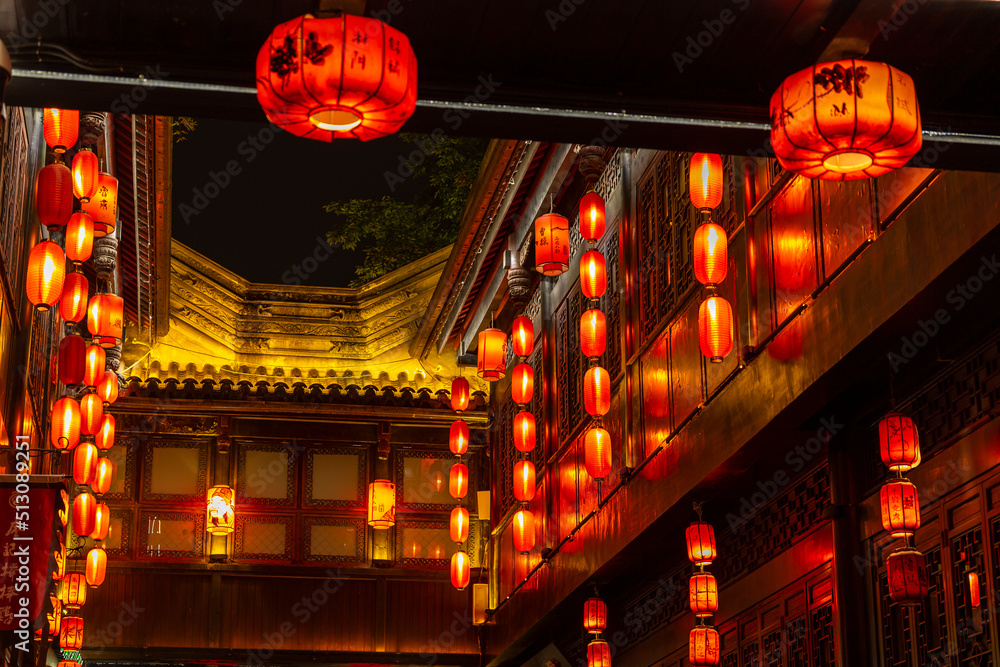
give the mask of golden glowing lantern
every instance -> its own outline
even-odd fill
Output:
[[[599,298],[606,292],[606,261],[603,254],[596,250],[590,250],[581,257],[580,264],[580,270],[581,290],[586,298],[593,299]]]
[[[455,377],[452,382],[451,395],[450,399],[452,409],[456,412],[462,412],[468,409],[470,401],[470,386],[468,380],[463,377]]]
[[[594,597],[585,601],[583,623],[584,629],[589,633],[594,634],[598,634],[602,632],[606,629],[607,621],[607,607],[605,602],[601,598]]]
[[[695,153],[691,159],[689,173],[689,195],[693,206],[702,211],[708,211],[719,206],[722,199],[722,192],[723,168],[721,156],[710,153]]]
[[[55,564],[55,569],[52,574],[53,581],[59,581],[65,576],[66,570],[66,563],[67,559],[66,554],[66,548],[65,541],[60,537],[60,543],[57,549],[53,549],[53,556]],[[64,511],[60,510],[61,514],[65,515]],[[63,523],[63,527],[67,524]]]
[[[65,246],[67,259],[77,265],[81,264],[89,259],[92,255],[94,238],[94,225],[93,220],[86,212],[78,211],[71,216],[67,225]]]
[[[99,167],[97,155],[91,150],[84,148],[77,152],[72,161],[73,191],[74,196],[83,202],[87,202],[97,192]]]
[[[97,503],[95,496],[91,493],[86,491],[81,491],[76,496],[73,503],[72,522],[73,533],[82,538],[89,536],[95,528]]]
[[[697,617],[707,617],[713,615],[718,609],[718,588],[716,579],[712,574],[705,572],[698,572],[691,577],[689,583],[689,601],[691,610]]]
[[[505,377],[507,356],[507,337],[500,329],[490,328],[479,333],[478,339],[477,362],[477,375],[489,381],[496,381]]]
[[[533,370],[530,365],[522,363],[515,366],[512,372],[511,389],[511,395],[513,400],[516,404],[523,405],[530,403],[532,398],[533,390]]]
[[[569,224],[566,218],[557,214],[550,213],[538,217],[535,221],[535,246],[534,244],[536,270],[546,276],[557,276],[569,269]]]
[[[395,524],[395,512],[396,490],[395,485],[392,481],[384,479],[377,479],[369,484],[368,499],[368,525],[376,529],[389,529]]]
[[[468,586],[470,579],[470,565],[468,555],[463,551],[456,551],[451,558],[450,573],[450,577],[453,587],[459,590],[463,590]]]
[[[317,18],[307,14],[276,26],[259,51],[256,63],[257,97],[269,121],[296,136],[329,142],[334,139],[355,138],[365,141],[395,133],[414,112],[417,94],[417,61],[406,35],[374,18],[347,14],[331,18]]]
[[[587,413],[596,417],[606,415],[610,408],[610,378],[608,373],[603,367],[594,366],[587,371],[584,377],[584,402]]]
[[[27,268],[26,291],[28,298],[37,311],[47,311],[59,301],[62,295],[65,276],[65,256],[61,247],[52,241],[44,240],[33,247],[30,253]]]
[[[451,452],[457,456],[461,456],[467,451],[469,442],[470,434],[468,424],[462,420],[455,420],[450,427],[449,440],[449,447]]]
[[[83,642],[84,626],[82,618],[77,616],[68,616],[63,618],[59,644],[61,650],[66,651],[77,651],[82,648]]]
[[[72,185],[72,175],[68,167],[60,163],[52,163],[40,169],[36,178],[35,201],[36,213],[41,223],[50,228],[61,227],[67,224],[73,211]]]
[[[85,442],[75,448],[73,455],[72,472],[73,480],[79,485],[87,485],[91,484],[96,472],[98,457],[98,451],[95,445]]]
[[[911,537],[920,526],[920,511],[917,487],[905,479],[892,479],[882,486],[880,493],[880,503],[882,524],[885,530],[890,531],[893,537]]]
[[[115,470],[115,464],[110,458],[102,457],[98,459],[93,481],[91,485],[92,489],[97,496],[101,496],[109,491],[114,478]]]
[[[727,236],[722,227],[712,222],[705,222],[696,229],[694,237],[694,252],[693,256],[695,277],[702,284],[708,286],[715,286],[723,282],[727,274],[728,260]]]
[[[57,364],[60,383],[67,385],[76,385],[82,383],[84,378],[86,343],[82,337],[74,334],[68,334],[60,341]]]
[[[56,154],[63,154],[77,142],[79,131],[79,110],[66,110],[54,108],[45,108],[43,112],[43,133],[45,141]]]
[[[82,209],[93,218],[94,228],[94,237],[99,238],[115,232],[117,221],[117,210],[118,180],[106,173],[101,172],[98,176],[97,190],[88,202],[82,203]]]
[[[697,626],[689,633],[689,662],[692,667],[711,667],[719,664],[720,658],[720,638],[718,632],[711,626]]]
[[[696,565],[701,566],[710,564],[717,554],[714,530],[711,524],[701,521],[690,524],[686,530],[687,555],[690,561]]]
[[[531,318],[523,315],[515,318],[512,327],[512,341],[514,354],[522,357],[526,357],[530,355],[532,351],[534,343],[534,328]]]
[[[213,535],[227,535],[233,532],[235,525],[234,490],[226,485],[217,485],[210,488],[207,493],[207,532]]]
[[[536,473],[534,464],[526,460],[521,460],[514,465],[513,472],[513,482],[514,496],[518,501],[525,502],[532,500],[534,498],[536,489]]]
[[[85,577],[83,573],[75,572],[69,572],[63,577],[58,586],[58,596],[60,601],[65,608],[69,610],[77,610],[84,606],[87,598],[87,586]]]
[[[95,343],[105,348],[114,347],[122,342],[123,324],[123,299],[113,294],[97,294],[90,299],[88,306],[87,325]]]
[[[905,548],[891,554],[886,561],[886,569],[888,588],[891,599],[900,604],[918,604],[928,595],[929,583],[924,555],[920,552],[911,548]]]
[[[60,315],[64,321],[78,323],[86,316],[89,286],[87,279],[82,273],[74,272],[65,276],[62,292],[59,302]]]
[[[89,585],[93,588],[99,587],[104,581],[106,576],[107,560],[107,554],[103,547],[98,546],[90,549],[87,555],[85,567],[86,578]]]
[[[90,393],[84,395],[80,401],[81,423],[81,432],[85,435],[94,435],[100,430],[103,419],[103,405],[101,399],[97,394]]]
[[[604,234],[606,225],[605,216],[605,203],[602,197],[596,192],[592,190],[584,195],[580,202],[579,215],[579,226],[582,237],[593,244]]]
[[[606,349],[606,317],[601,310],[595,308],[584,311],[580,321],[580,341],[581,351],[586,358],[596,358],[602,355]]]
[[[918,433],[912,419],[901,413],[891,413],[880,419],[879,426],[880,452],[883,463],[891,470],[905,472],[919,465],[921,458]]]
[[[451,511],[449,528],[451,540],[459,544],[464,542],[468,539],[469,525],[469,513],[467,509],[463,507],[456,507]]]
[[[604,428],[594,426],[588,429],[585,435],[584,451],[585,455],[585,464],[588,475],[594,479],[600,480],[604,479],[610,474],[612,465],[612,458],[611,443],[609,434]]]
[[[828,180],[850,180],[878,176],[905,165],[922,147],[922,135],[919,107],[912,79],[904,73],[883,63],[850,59],[815,64],[788,77],[774,93],[770,101],[771,143],[781,166],[806,177]]]
[[[521,553],[528,553],[535,547],[535,530],[534,517],[531,511],[521,508],[514,516],[512,521],[513,537],[514,546],[517,551]]]
[[[701,353],[713,363],[721,363],[732,350],[733,346],[733,318],[732,307],[725,298],[715,295],[704,300],[699,307],[698,323],[699,341]]]
[[[103,379],[106,363],[106,353],[103,347],[99,345],[89,345],[85,351],[85,363],[84,384],[91,387],[95,387]]]
[[[516,414],[514,419],[513,430],[514,440],[516,449],[521,452],[529,452],[534,449],[536,442],[536,426],[535,419],[532,413],[523,411]]]
[[[101,398],[105,409],[117,400],[119,393],[119,384],[117,374],[111,370],[106,370],[102,378],[96,387],[97,393]]]
[[[589,643],[587,649],[587,667],[610,667],[611,663],[611,657],[610,646],[606,641],[600,640],[594,640]]]
[[[108,450],[113,446],[115,433],[115,419],[113,415],[105,413],[102,420],[101,427],[95,437],[95,443],[99,450]]]
[[[64,397],[56,401],[50,419],[50,442],[55,449],[65,450],[75,448],[80,441],[81,415],[79,405],[72,397]]]
[[[461,500],[466,496],[468,489],[468,480],[469,472],[467,466],[461,463],[456,463],[451,467],[449,477],[449,492],[452,497],[457,500]]]
[[[89,536],[97,542],[106,539],[110,531],[110,521],[111,519],[110,510],[105,503],[98,503],[95,517],[95,528]]]

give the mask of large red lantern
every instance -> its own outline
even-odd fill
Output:
[[[584,378],[584,402],[587,413],[596,417],[605,415],[610,410],[610,378],[608,373],[603,367],[595,366],[587,371]]]
[[[515,366],[512,373],[511,388],[511,395],[513,400],[516,404],[523,405],[530,403],[532,398],[533,390],[533,370],[530,365],[521,363]]]
[[[86,343],[80,335],[68,334],[60,341],[58,357],[58,370],[60,382],[65,385],[77,385],[83,382],[85,372],[85,353]]]
[[[76,616],[63,617],[59,645],[63,651],[79,651],[82,647],[84,630],[83,618]]]
[[[890,413],[881,419],[879,423],[879,433],[881,457],[883,462],[890,470],[904,472],[919,465],[921,458],[918,433],[912,419],[901,413]]]
[[[449,447],[451,452],[457,456],[461,456],[467,451],[468,447],[470,434],[468,424],[462,420],[455,420],[450,427],[449,440]]]
[[[535,258],[536,270],[546,276],[557,276],[569,269],[569,241],[568,237],[569,225],[566,218],[557,214],[550,213],[538,217],[535,222]]]
[[[604,234],[606,225],[605,218],[605,203],[602,197],[596,192],[592,190],[584,195],[580,202],[579,217],[579,225],[582,238],[594,244]]]
[[[63,606],[68,610],[77,610],[84,606],[87,598],[87,586],[85,577],[83,573],[75,572],[68,572],[60,581],[58,587],[58,597]]]
[[[518,501],[525,502],[532,500],[534,498],[536,489],[536,473],[534,464],[526,460],[521,460],[514,465],[513,474],[513,482],[514,496]]]
[[[514,440],[516,449],[520,452],[530,452],[534,449],[536,442],[536,426],[535,419],[532,413],[523,411],[516,414],[514,419],[513,430]]]
[[[88,329],[93,336],[94,343],[106,348],[114,347],[122,342],[123,324],[123,299],[113,294],[97,294],[90,299],[87,318]]]
[[[96,471],[98,459],[98,451],[95,445],[91,443],[84,442],[75,448],[73,455],[72,474],[74,482],[79,485],[89,485],[93,481]]]
[[[82,209],[93,218],[94,228],[94,237],[99,238],[115,232],[117,221],[117,208],[118,180],[106,173],[101,172],[98,176],[97,190],[88,202],[82,203]]]
[[[700,349],[703,355],[709,358],[712,363],[721,363],[732,350],[733,346],[733,319],[732,308],[726,299],[717,295],[713,295],[704,300],[699,307],[698,325]]]
[[[259,52],[256,67],[258,100],[269,120],[294,135],[324,141],[353,137],[365,141],[395,133],[414,112],[417,92],[417,62],[407,37],[402,33],[375,19],[345,14],[340,17],[321,19],[306,15],[276,26]]]
[[[451,513],[449,526],[451,539],[458,544],[465,542],[468,538],[469,524],[469,513],[467,509],[463,507],[455,507]]]
[[[388,529],[395,525],[395,504],[396,490],[395,485],[391,480],[379,479],[369,484],[368,511],[368,525],[376,529]]]
[[[695,153],[691,159],[689,173],[689,195],[693,206],[702,211],[708,211],[719,206],[722,199],[722,174],[723,168],[721,156],[709,153]]]
[[[77,265],[81,264],[89,259],[92,255],[94,238],[94,225],[93,220],[86,212],[78,211],[71,216],[67,224],[65,245],[67,259]]]
[[[92,150],[84,148],[77,152],[72,161],[73,191],[74,196],[83,202],[87,202],[96,193],[98,186],[99,171],[98,158]]]
[[[718,633],[713,627],[705,626],[697,626],[689,633],[689,661],[692,667],[711,667],[719,664],[720,658],[720,638]]]
[[[900,604],[917,604],[927,597],[929,589],[929,583],[924,555],[920,552],[911,548],[905,548],[891,554],[886,560],[886,568],[888,588],[891,599]]]
[[[35,194],[36,212],[41,223],[50,228],[66,226],[73,211],[72,189],[73,187],[71,171],[66,166],[60,163],[52,163],[40,169],[36,178],[36,189]]]
[[[600,480],[604,479],[610,474],[612,465],[612,453],[609,433],[603,428],[597,426],[589,428],[585,435],[584,449],[585,453],[585,464],[588,475],[594,479]]]
[[[99,542],[107,538],[110,530],[110,510],[105,503],[98,503],[95,515],[95,526],[90,536],[94,540]]]
[[[451,558],[450,575],[451,582],[454,588],[458,590],[462,590],[468,586],[470,579],[470,565],[468,555],[463,551],[456,551]]]
[[[513,541],[516,550],[521,553],[528,553],[535,547],[535,535],[534,518],[532,512],[526,509],[521,509],[513,516]]]
[[[787,77],[770,100],[771,142],[781,166],[806,177],[828,180],[849,180],[879,176],[904,165],[921,149],[922,139],[919,107],[912,79],[904,73],[883,63],[849,59],[816,64]]]
[[[889,481],[881,488],[880,497],[881,516],[884,529],[891,532],[893,537],[912,537],[920,525],[920,511],[917,487],[905,479],[894,479]]]
[[[64,153],[77,142],[79,131],[79,111],[53,108],[45,108],[43,112],[43,135],[46,142],[56,155]]]
[[[457,500],[461,500],[466,496],[468,489],[468,480],[469,472],[467,466],[461,463],[456,463],[451,468],[449,478],[449,492],[452,497]]]
[[[114,462],[111,459],[104,457],[98,459],[93,481],[91,485],[93,491],[97,496],[101,496],[109,491],[114,478],[115,470]]]
[[[532,321],[529,317],[523,315],[515,318],[512,327],[512,341],[514,354],[522,357],[526,357],[530,355],[532,351],[534,343],[534,330]]]
[[[727,236],[722,227],[712,222],[705,222],[696,229],[694,237],[694,252],[693,256],[695,276],[698,281],[707,286],[714,286],[720,284],[725,279],[728,266],[728,259]]]
[[[500,329],[490,328],[479,333],[478,339],[477,362],[477,375],[489,381],[496,381],[505,377],[507,356],[507,337]]]
[[[604,601],[600,598],[594,597],[586,600],[584,606],[584,612],[583,625],[585,630],[589,633],[594,634],[598,634],[602,632],[606,629],[607,621],[607,607]]]
[[[80,438],[81,416],[79,405],[73,398],[68,396],[57,400],[53,408],[50,421],[50,442],[54,448],[62,450],[71,449],[77,446]]]
[[[99,395],[92,393],[88,393],[81,397],[80,401],[81,423],[81,433],[84,435],[94,435],[100,430],[103,420],[103,404]]]
[[[86,316],[87,310],[89,285],[87,279],[82,273],[74,272],[65,276],[62,294],[59,300],[59,312],[64,321],[78,323]]]
[[[94,387],[101,382],[104,376],[106,361],[106,351],[99,345],[89,345],[85,351],[85,365],[84,382],[87,386]]]
[[[611,653],[609,644],[601,639],[589,642],[587,649],[587,667],[611,667]]]
[[[602,311],[596,308],[585,311],[581,317],[580,324],[580,344],[583,355],[589,358],[596,358],[602,355],[606,348],[606,317]]]
[[[106,576],[107,556],[103,547],[93,547],[88,553],[85,568],[85,572],[88,584],[93,588],[99,587],[103,582]]]
[[[30,253],[27,268],[26,291],[29,300],[38,311],[47,311],[57,303],[62,296],[65,277],[65,256],[61,247],[52,241],[44,240],[33,247]]]
[[[97,501],[93,494],[85,491],[78,493],[73,502],[72,524],[73,532],[80,537],[88,537],[93,531],[95,526],[96,518]]]
[[[95,435],[95,443],[99,450],[105,451],[111,448],[114,444],[115,428],[115,419],[113,415],[105,413],[103,417],[100,429]]]
[[[712,574],[705,572],[698,572],[692,576],[689,582],[689,601],[691,610],[697,617],[707,617],[713,615],[718,609],[718,588],[716,579]]]
[[[711,524],[701,521],[690,524],[686,530],[687,555],[690,561],[699,566],[707,565],[711,563],[717,555],[714,529]]]
[[[98,395],[101,397],[104,407],[107,408],[117,400],[119,393],[119,389],[118,376],[114,371],[106,370],[101,380],[96,387]]]
[[[470,386],[468,380],[463,377],[455,377],[452,382],[450,401],[452,409],[456,412],[462,412],[468,409],[470,401]]]
[[[596,250],[589,250],[580,259],[580,270],[581,290],[588,299],[599,299],[606,291],[606,262],[603,254]]]

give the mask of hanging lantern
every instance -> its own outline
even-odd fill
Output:
[[[710,153],[695,153],[691,159],[689,173],[689,195],[692,205],[699,210],[707,212],[719,206],[722,199],[723,166],[721,156]]]
[[[589,643],[587,649],[587,667],[610,667],[611,663],[611,657],[610,646],[606,641],[600,640],[594,640]]]
[[[512,373],[511,390],[511,395],[514,402],[519,405],[525,405],[531,402],[533,391],[533,370],[530,365],[521,363],[515,366]]]
[[[63,614],[63,606],[57,595],[50,595],[49,600],[52,611],[46,614],[49,630],[49,636],[54,638],[59,636],[61,628],[61,622]],[[59,667],[63,667],[60,661]]]
[[[593,359],[602,355],[606,348],[606,317],[601,310],[595,308],[584,311],[580,321],[580,344],[582,353],[585,357]]]
[[[113,294],[97,294],[90,299],[88,306],[87,325],[95,343],[105,348],[114,347],[122,342],[123,324],[123,299]]]
[[[68,334],[60,342],[57,362],[60,382],[65,385],[77,385],[83,382],[85,366],[85,353],[86,343],[82,337],[74,334]]]
[[[91,443],[84,442],[74,449],[72,471],[73,480],[79,485],[88,485],[92,482],[96,472],[98,457],[98,449]]]
[[[707,522],[698,521],[691,524],[686,530],[687,555],[690,561],[696,565],[701,566],[710,564],[717,555],[714,528]]]
[[[581,289],[585,297],[592,299],[600,298],[606,292],[606,262],[603,254],[596,250],[590,250],[581,257],[580,264],[580,271]]]
[[[89,536],[93,531],[95,526],[97,502],[93,494],[84,491],[77,494],[73,503],[72,528],[74,533],[81,538]]]
[[[95,238],[99,238],[115,232],[117,221],[117,210],[118,180],[106,173],[101,172],[98,176],[97,188],[95,193],[88,201],[81,204],[83,210],[93,218]]]
[[[90,393],[83,396],[80,401],[81,423],[81,433],[84,435],[94,435],[100,430],[103,419],[103,407],[101,399],[97,394]]]
[[[733,342],[732,308],[725,298],[714,295],[704,300],[700,305],[698,321],[700,349],[703,355],[709,358],[712,363],[721,363],[732,350]]]
[[[466,496],[468,489],[468,480],[469,472],[467,466],[461,463],[456,463],[451,467],[449,479],[449,492],[452,497],[457,500],[461,500]]]
[[[479,333],[478,339],[477,362],[477,375],[489,381],[495,381],[505,378],[507,349],[507,337],[500,329],[490,328]]]
[[[567,218],[550,212],[535,219],[535,255],[536,271],[547,276],[557,276],[568,270],[569,264],[569,243],[568,236],[569,226]]]
[[[879,423],[879,433],[881,456],[883,463],[892,471],[906,472],[919,465],[921,458],[919,443],[918,432],[912,420],[907,416],[901,413],[890,413],[881,419]]]
[[[76,661],[72,660],[61,660],[57,662],[57,667],[81,667],[80,663]]]
[[[533,349],[534,341],[534,330],[531,318],[522,315],[514,319],[512,327],[512,334],[513,350],[515,354],[521,357],[526,357],[530,355]]]
[[[706,222],[699,226],[695,232],[694,239],[694,268],[696,279],[705,286],[715,286],[723,282],[726,276],[728,265],[728,259],[727,236],[722,227],[712,222]]]
[[[115,419],[113,415],[105,413],[103,417],[100,429],[95,435],[95,443],[99,450],[105,451],[111,448],[114,444],[115,428]]]
[[[977,608],[981,606],[981,597],[980,584],[978,574],[974,571],[969,571],[967,574],[967,579],[969,594],[969,599],[970,607]]]
[[[521,553],[528,553],[534,548],[535,542],[535,535],[534,518],[531,511],[522,508],[514,515],[513,522],[513,541],[516,550]]]
[[[37,311],[46,311],[57,303],[62,295],[65,276],[65,256],[60,246],[52,241],[44,240],[33,247],[29,256],[27,271],[26,288],[28,298]]]
[[[103,379],[106,365],[106,354],[104,348],[98,345],[89,345],[85,351],[85,365],[84,382],[87,386],[94,387]]]
[[[912,548],[905,548],[891,554],[886,561],[886,569],[888,588],[891,599],[900,604],[919,604],[928,595],[929,583],[926,567],[925,559],[922,553]]]
[[[523,411],[516,414],[514,420],[513,431],[515,446],[518,451],[526,453],[530,452],[534,449],[536,442],[536,428],[535,419],[532,413]]]
[[[417,93],[417,61],[406,35],[376,19],[346,14],[332,18],[317,18],[307,14],[276,26],[258,53],[256,64],[257,97],[269,121],[296,136],[329,142],[334,139],[355,138],[365,141],[395,133],[414,112]]]
[[[55,569],[52,574],[53,581],[59,581],[65,576],[66,570],[66,549],[65,540],[63,540],[60,533],[59,539],[60,543],[57,548],[53,550],[53,556],[55,564]]]
[[[468,555],[463,551],[456,551],[451,558],[450,575],[452,586],[458,590],[463,590],[468,586],[470,579],[470,567]]]
[[[67,225],[65,246],[66,245],[66,258],[78,266],[92,257],[94,234],[94,225],[93,220],[86,212],[78,211],[71,216]]]
[[[107,563],[107,555],[103,547],[94,547],[88,551],[85,567],[86,578],[89,585],[93,588],[99,587],[105,580]]]
[[[234,492],[232,488],[226,485],[217,485],[210,488],[207,493],[207,533],[214,535],[227,535],[233,532],[235,524]]]
[[[376,529],[389,529],[395,524],[395,502],[396,492],[395,485],[392,481],[384,479],[378,479],[369,484],[368,503],[368,524]]]
[[[717,581],[712,574],[705,572],[698,572],[691,577],[689,583],[689,599],[691,611],[698,617],[709,617],[718,611],[718,592]]]
[[[457,377],[452,380],[451,397],[451,406],[454,411],[460,413],[468,409],[470,401],[470,386],[468,380],[463,377]]]
[[[461,456],[467,451],[470,437],[470,432],[467,423],[462,420],[455,420],[450,427],[449,442],[449,447],[451,452],[457,456]]]
[[[526,460],[521,460],[514,465],[513,472],[513,480],[514,496],[518,501],[525,502],[532,500],[534,498],[536,489],[536,473],[534,464]]]
[[[78,651],[82,648],[83,642],[83,618],[76,616],[63,617],[59,644],[61,651]]]
[[[770,100],[771,144],[782,167],[807,177],[828,180],[849,180],[879,176],[906,164],[922,147],[922,137],[919,107],[912,79],[904,73],[883,63],[849,59],[816,64],[786,78]]]
[[[72,397],[64,397],[56,401],[50,419],[50,443],[57,449],[64,450],[73,449],[80,441],[81,415],[79,405]]]
[[[35,201],[36,213],[40,222],[50,228],[61,227],[67,225],[73,211],[72,191],[73,187],[71,171],[62,163],[52,163],[40,169],[36,178]]]
[[[84,148],[77,152],[72,161],[73,191],[74,196],[83,202],[87,202],[97,192],[98,182],[98,158],[92,150]]]
[[[46,142],[53,151],[57,154],[65,153],[68,149],[73,147],[77,142],[79,130],[79,110],[66,110],[54,108],[45,108],[43,112],[43,135]]]
[[[712,627],[706,626],[697,626],[689,633],[689,661],[692,667],[708,667],[718,665],[720,660],[720,640],[718,632]]]
[[[610,378],[607,371],[599,366],[594,366],[587,371],[584,378],[584,402],[587,413],[596,417],[605,415],[610,410]]]
[[[117,400],[119,393],[118,375],[113,370],[106,370],[103,377],[96,387],[97,393],[101,398],[105,409]]]
[[[451,511],[450,522],[450,537],[455,543],[460,544],[464,542],[468,539],[469,525],[469,511],[463,507],[456,507]]]
[[[104,457],[98,459],[94,476],[91,486],[93,491],[98,497],[101,496],[109,491],[114,478],[115,470],[114,462],[111,459]]]
[[[105,503],[98,503],[95,515],[95,525],[94,529],[90,535],[91,538],[98,542],[106,539],[110,531],[110,510]]]
[[[87,598],[87,586],[85,577],[83,573],[75,572],[70,572],[65,575],[59,583],[58,588],[58,596],[60,601],[65,608],[69,610],[77,610],[84,606]]]
[[[584,239],[594,244],[605,233],[605,203],[602,197],[595,191],[591,190],[584,195],[580,202],[579,219],[579,224],[581,235]]]
[[[916,486],[904,479],[894,479],[887,482],[881,489],[880,496],[881,516],[884,529],[891,532],[893,537],[912,537],[920,525],[920,511],[918,494]]]
[[[62,292],[59,302],[59,309],[60,315],[65,322],[79,323],[86,315],[88,300],[89,283],[83,273],[73,272],[65,276]]]
[[[584,605],[584,614],[583,625],[585,630],[589,633],[594,634],[598,634],[602,632],[606,629],[607,621],[607,607],[604,601],[599,598],[596,597],[587,599]]]
[[[592,479],[602,480],[610,474],[612,463],[612,453],[609,433],[603,428],[594,426],[587,430],[585,437],[585,463],[588,474]]]

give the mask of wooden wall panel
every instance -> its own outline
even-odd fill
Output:
[[[420,654],[427,657],[427,664],[434,664],[432,656],[440,654],[469,653],[478,653],[477,629],[471,624],[471,585],[463,591],[457,591],[446,581],[388,580],[386,587],[386,652]]]

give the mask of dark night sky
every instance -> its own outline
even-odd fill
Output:
[[[417,186],[410,179],[391,193],[383,172],[398,169],[401,155],[406,156],[415,148],[393,136],[366,142],[351,141],[317,142],[275,130],[271,143],[265,143],[268,125],[199,119],[196,129],[174,145],[173,182],[173,237],[252,282],[279,283],[297,281],[306,286],[347,286],[363,253],[336,249],[327,261],[313,262],[314,250],[321,257],[325,251],[318,241],[336,220],[322,209],[325,204],[336,199],[363,198],[379,199],[390,194],[404,200],[412,197]],[[312,271],[304,280],[292,271],[293,264]],[[227,163],[235,174],[224,187],[216,188],[216,182],[225,183]],[[256,146],[249,138],[256,137]]]

